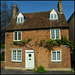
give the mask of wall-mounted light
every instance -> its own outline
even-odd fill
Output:
[[[10,34],[6,33],[7,36]]]

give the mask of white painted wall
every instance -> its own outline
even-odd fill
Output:
[[[50,14],[57,14],[57,13],[53,8],[52,11],[51,10]]]
[[[17,17],[17,18],[20,17],[24,17],[22,13],[20,12]]]

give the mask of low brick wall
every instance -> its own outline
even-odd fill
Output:
[[[1,67],[5,67],[5,61],[1,61]]]

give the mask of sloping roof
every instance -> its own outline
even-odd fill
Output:
[[[68,22],[74,17],[75,13],[74,11],[70,17],[67,22]]]
[[[46,12],[41,12],[31,13],[27,13],[23,14],[25,17],[26,18],[24,23],[18,23],[20,24],[16,23],[17,19],[18,18],[12,18],[9,24],[5,30],[8,31],[9,30],[13,30],[26,29],[32,29],[45,28],[58,27],[68,27],[68,25],[66,21],[66,19],[64,15],[65,14],[58,14],[58,18],[60,19],[56,20],[49,20],[50,11],[44,11]]]

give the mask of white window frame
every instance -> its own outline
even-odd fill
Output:
[[[14,40],[15,41],[21,41],[22,39],[22,31],[14,31],[13,35],[14,37],[13,36]],[[21,40],[18,40],[18,32],[21,32]],[[15,32],[17,32],[17,40],[15,40]]]
[[[23,23],[24,21],[24,17],[20,17],[17,17],[17,23]],[[20,22],[18,22],[18,18],[20,19]],[[22,18],[22,22],[21,19],[21,18]]]
[[[61,62],[62,61],[62,57],[61,50],[53,50],[55,51],[51,51],[51,61],[54,62]],[[56,52],[56,60],[53,60],[52,57],[52,52]],[[57,51],[60,51],[60,60],[57,60]]]
[[[10,49],[12,50],[11,54],[12,52],[11,57],[12,57],[11,60],[13,62],[22,62],[22,49]],[[21,60],[17,60],[17,51],[21,50],[19,51],[21,51]],[[13,60],[13,51],[16,50],[16,60]]]
[[[50,20],[58,20],[57,19],[58,19],[58,15],[56,14],[51,14],[50,15]],[[51,15],[53,15],[53,18],[53,19],[51,17]],[[54,15],[56,15],[56,17],[55,19]]]
[[[56,29],[50,29],[50,39],[52,39],[51,32],[51,30],[54,30],[55,34],[55,38],[52,40],[56,40],[57,38],[56,37]],[[60,28],[59,31],[59,38],[58,39],[61,39]]]

